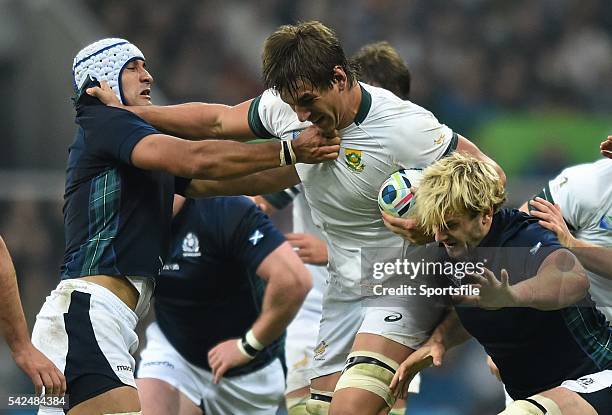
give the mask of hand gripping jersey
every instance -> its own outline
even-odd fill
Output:
[[[392,173],[401,168],[424,168],[454,150],[457,144],[457,137],[449,128],[442,124],[428,111],[408,101],[404,101],[386,90],[359,83],[363,96],[354,123],[338,132],[342,140],[340,154],[337,160],[314,165],[304,164],[295,165],[303,186],[306,199],[311,208],[313,221],[321,231],[328,246],[330,279],[337,279],[348,288],[359,290],[360,268],[360,248],[365,247],[401,247],[403,239],[384,228],[377,202],[378,189],[383,181]],[[297,137],[302,130],[311,125],[311,122],[300,122],[292,109],[273,90],[268,90],[252,102],[249,112],[249,124],[256,135],[263,138],[278,137],[284,139]]]
[[[612,247],[612,187],[610,183],[612,179],[612,159],[603,159],[596,162],[578,165],[567,168],[551,181],[540,196],[561,206],[563,216],[576,238],[605,247]],[[598,307],[606,316],[608,320],[612,322],[612,281],[586,270],[591,284],[590,291],[591,295]]]

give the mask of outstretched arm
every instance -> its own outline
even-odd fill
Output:
[[[203,179],[227,179],[281,166],[281,161],[287,161],[289,165],[292,161],[281,157],[281,143],[275,140],[267,143],[249,144],[219,140],[188,141],[162,134],[151,134],[139,141],[132,151],[131,160],[135,166],[147,170],[161,170],[180,177]],[[295,161],[302,163],[316,163],[332,160],[338,157],[340,139],[336,137],[331,139],[323,136],[316,127],[310,127],[301,132],[300,136],[287,144],[295,154]]]
[[[195,198],[202,197],[241,195],[255,196],[260,194],[277,192],[291,186],[298,184],[300,180],[294,167],[292,166],[286,166],[255,173],[234,179],[224,180],[192,180],[186,190],[186,196]]]
[[[464,304],[471,304],[482,308],[494,310],[507,307],[527,307],[546,311],[560,309],[575,304],[586,296],[589,288],[589,282],[583,267],[573,254],[568,249],[557,249],[548,255],[542,262],[535,276],[529,278],[514,285],[509,285],[509,276],[506,270],[502,269],[500,281],[490,270],[485,268],[483,275],[473,275],[479,289],[479,294],[471,296],[458,296],[454,298]]]
[[[87,93],[97,98],[105,104],[130,111],[139,116],[159,130],[171,135],[187,139],[198,140],[206,138],[217,138],[250,139],[256,138],[250,129],[248,123],[248,112],[251,100],[245,102],[233,107],[221,104],[189,103],[167,106],[126,106],[121,103],[106,81],[102,81],[100,87],[88,88]]]
[[[34,384],[37,395],[41,394],[43,385],[47,395],[65,394],[66,388],[66,382],[63,375],[50,360],[32,345],[22,307],[19,295],[15,270],[4,240],[0,236],[0,292],[2,296],[0,303],[0,332],[7,342],[17,365],[28,375]]]

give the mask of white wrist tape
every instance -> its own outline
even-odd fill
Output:
[[[259,351],[263,350],[265,346],[260,342],[256,339],[252,330],[251,328],[246,334],[246,340],[250,346],[251,345],[255,350]]]

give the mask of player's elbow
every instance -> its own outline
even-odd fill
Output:
[[[559,304],[554,309],[562,308],[577,304],[587,296],[589,292],[590,284],[589,280],[584,270],[581,266],[580,269],[574,270],[573,275],[564,276],[563,281],[562,296],[561,294]]]
[[[576,273],[574,279],[574,291],[576,298],[577,296],[577,301],[582,299],[587,296],[590,288],[590,282],[588,278],[584,269],[583,268]]]
[[[299,265],[290,268],[286,281],[286,291],[285,291],[287,303],[291,305],[291,308],[299,309],[312,287],[312,278],[309,272],[304,265],[300,261]]]

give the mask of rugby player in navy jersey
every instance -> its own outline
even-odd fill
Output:
[[[45,302],[35,324],[31,342],[65,374],[69,401],[65,408],[40,407],[39,413],[102,414],[139,414],[140,407],[133,374],[134,360],[131,354],[139,344],[134,329],[139,318],[146,311],[153,288],[153,281],[161,268],[169,246],[172,202],[175,192],[197,197],[196,181],[182,178],[225,178],[299,162],[318,162],[337,157],[337,140],[323,138],[314,128],[306,132],[288,146],[279,143],[249,144],[226,141],[187,141],[161,133],[131,112],[106,106],[84,92],[101,80],[101,87],[115,94],[127,106],[151,106],[152,77],[146,69],[142,51],[124,39],[103,39],[83,48],[73,62],[77,133],[69,151],[65,193],[64,214],[66,248],[61,273],[62,281]]]
[[[455,307],[434,331],[427,343],[401,364],[392,382],[392,387],[401,393],[414,371],[427,364],[440,365],[445,351],[473,337],[481,343],[499,369],[501,378],[514,401],[500,414],[509,415],[591,415],[612,413],[612,398],[610,387],[612,383],[612,329],[588,297],[580,303],[587,295],[589,286],[585,271],[574,255],[560,244],[555,234],[538,224],[538,219],[517,210],[499,209],[505,198],[505,190],[492,166],[472,158],[456,154],[438,162],[426,169],[418,190],[416,214],[419,221],[444,248],[442,260],[486,264],[480,274],[471,275],[470,279],[479,292],[454,298]],[[454,276],[450,276],[451,288],[466,287]]]
[[[172,223],[172,243],[171,254],[159,277],[154,306],[157,320],[146,331],[147,344],[141,355],[137,383],[144,413],[151,415],[174,414],[182,415],[275,414],[284,395],[285,379],[281,360],[284,352],[282,338],[284,331],[299,309],[312,284],[310,274],[289,244],[264,213],[247,197],[223,197],[195,200],[176,196],[175,202],[176,215]]]

